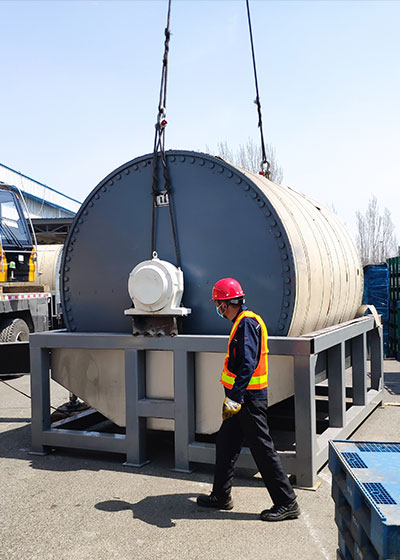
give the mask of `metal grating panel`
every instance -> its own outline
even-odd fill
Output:
[[[362,452],[381,452],[400,453],[400,444],[382,443],[356,443],[357,448]]]
[[[367,466],[357,453],[345,452],[341,454],[351,468],[367,468]]]
[[[381,483],[362,483],[362,485],[365,489],[367,493],[374,503],[379,504],[396,504],[396,502]]]

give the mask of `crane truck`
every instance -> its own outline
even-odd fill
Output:
[[[29,350],[28,346],[29,333],[55,329],[63,326],[58,284],[59,268],[62,246],[49,248],[53,264],[49,267],[49,258],[44,246],[37,246],[34,241],[34,230],[24,215],[22,195],[10,185],[0,182],[0,374],[20,373],[20,369],[26,369],[29,358]],[[47,269],[51,269],[51,278],[40,270],[41,262],[47,264]]]

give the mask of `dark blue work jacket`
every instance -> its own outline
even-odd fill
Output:
[[[236,375],[235,382],[232,389],[225,388],[225,394],[235,402],[242,403],[247,399],[267,399],[268,393],[267,387],[263,389],[253,390],[247,390],[248,384],[259,362],[261,346],[261,338],[262,334],[260,325],[255,318],[244,317],[241,320],[229,347],[229,354],[228,369]],[[232,322],[234,323],[239,314],[248,308],[243,304]]]

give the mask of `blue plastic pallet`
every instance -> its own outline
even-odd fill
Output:
[[[339,529],[339,547],[342,558],[358,560],[374,559],[385,560],[400,559],[400,443],[332,441],[329,447],[329,466],[333,476],[332,485],[332,496],[336,505],[335,519]]]
[[[380,560],[380,557],[372,545],[370,540],[364,530],[353,516],[350,511],[342,512],[343,508],[335,507],[335,521],[339,530],[339,550],[344,560]]]

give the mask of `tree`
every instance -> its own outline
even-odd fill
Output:
[[[223,159],[231,162],[246,170],[250,171],[254,173],[259,173],[262,159],[262,154],[261,147],[250,138],[245,145],[239,145],[239,149],[235,152],[230,149],[226,141],[217,143],[217,155]],[[270,166],[271,180],[279,184],[283,181],[283,172],[277,161],[275,149],[268,143],[266,146],[266,153]],[[210,151],[208,147],[206,151]]]
[[[373,195],[370,199],[366,213],[364,215],[359,211],[356,212],[358,230],[357,239],[357,245],[363,266],[370,264],[376,264],[384,261],[397,253],[397,241],[395,233],[395,227],[389,210],[385,208],[383,214],[380,213],[376,196]]]

